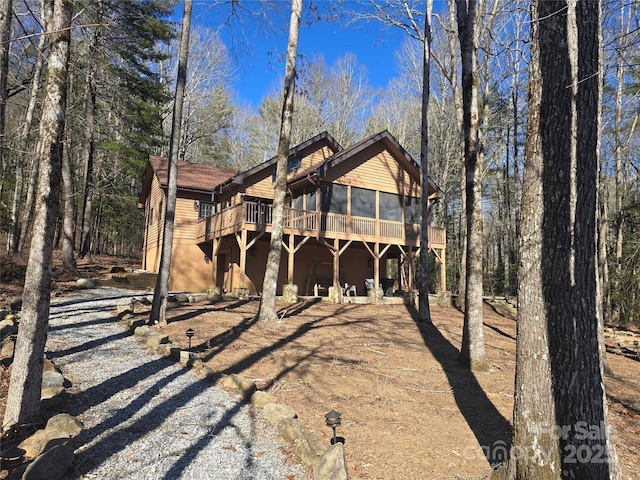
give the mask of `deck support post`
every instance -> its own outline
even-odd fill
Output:
[[[241,273],[240,286],[241,288],[245,288],[246,268],[247,246],[247,230],[242,230],[239,237],[236,235],[238,241],[240,253],[240,275]]]
[[[217,283],[218,279],[217,280],[218,266],[218,254],[219,248],[221,241],[221,239],[215,236],[212,242],[211,264],[212,272],[211,276],[213,287],[217,287]]]

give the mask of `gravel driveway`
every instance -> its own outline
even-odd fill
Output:
[[[106,288],[99,288],[72,293],[52,301],[47,353],[72,384],[68,389],[68,411],[84,423],[85,428],[76,439],[76,458],[68,479],[147,479],[151,480],[200,479],[230,480],[235,479],[307,479],[299,466],[287,464],[276,434],[258,412],[237,401],[224,391],[199,379],[194,372],[148,349],[134,339],[129,330],[112,316],[115,305],[126,305],[137,292]]]

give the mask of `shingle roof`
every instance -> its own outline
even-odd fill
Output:
[[[211,191],[221,183],[237,174],[237,171],[225,168],[209,165],[199,164],[183,161],[178,161],[178,188],[193,190]],[[168,182],[168,160],[166,157],[154,156],[150,156],[149,161],[162,186],[166,186]]]

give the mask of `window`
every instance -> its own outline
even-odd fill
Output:
[[[212,216],[216,213],[216,204],[213,202],[207,202],[201,201],[199,205],[199,212],[198,219],[200,220],[207,217]]]
[[[315,211],[316,209],[316,191],[314,190],[307,193],[306,194],[306,210],[309,211]]]
[[[405,223],[420,223],[421,212],[420,203],[420,198],[416,197],[405,197]]]
[[[163,203],[164,202],[160,201],[158,209],[158,222],[161,222],[162,220],[163,207]]]
[[[293,201],[293,208],[296,209],[301,210],[303,207],[303,196],[301,193],[300,195],[294,198]]]
[[[288,160],[287,167],[287,173],[289,173],[293,171],[295,171],[301,168],[301,158],[299,157],[295,157],[295,158]]]
[[[396,194],[380,192],[379,197],[379,216],[381,220],[385,220],[398,222],[402,222],[402,197]]]
[[[321,207],[322,212],[341,214],[346,215],[347,213],[347,185],[332,184],[322,188]]]
[[[351,214],[354,216],[370,218],[375,218],[376,214],[376,192],[372,190],[355,187],[352,187],[351,194]]]
[[[148,224],[151,225],[153,224],[154,215],[154,211],[153,207],[151,207],[148,219]]]
[[[288,160],[287,165],[287,173],[292,173],[290,172],[295,171],[301,168],[301,159],[300,157],[296,157]],[[273,167],[272,172],[272,182],[275,182],[276,178],[277,169]]]

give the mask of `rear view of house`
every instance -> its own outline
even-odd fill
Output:
[[[343,149],[326,131],[292,148],[288,160],[287,196],[284,217],[283,251],[277,291],[289,297],[331,295],[337,301],[344,295],[392,294],[398,290],[409,291],[413,289],[413,261],[420,247],[420,174],[418,165],[388,132],[384,131]],[[176,214],[170,289],[196,291],[213,290],[256,295],[261,292],[269,246],[276,158],[237,174],[225,169],[180,161],[178,172],[178,203]],[[138,206],[145,209],[146,226],[143,268],[157,272],[161,245],[162,212],[166,188],[166,159],[150,157]],[[445,285],[444,270],[446,236],[445,229],[431,226],[429,233],[430,244],[441,264],[441,284]],[[428,184],[430,203],[442,199],[442,192],[430,180]]]

